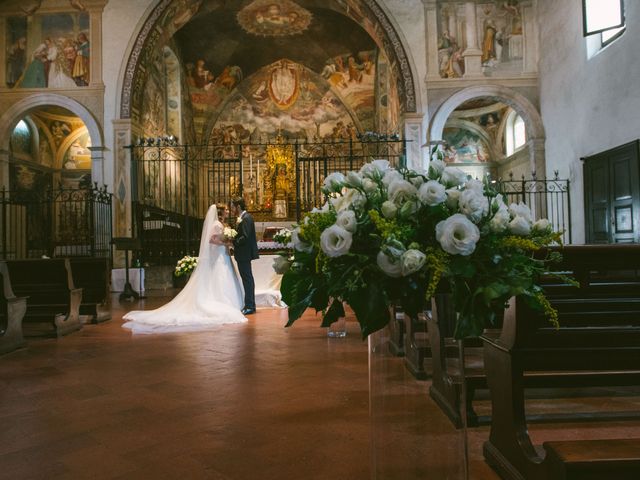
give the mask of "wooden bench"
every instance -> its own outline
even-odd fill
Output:
[[[567,246],[562,251],[564,259],[558,269],[571,274],[582,281],[583,288],[578,289],[560,282],[554,276],[542,280],[547,296],[561,314],[563,328],[578,326],[587,319],[590,327],[598,325],[605,327],[611,325],[611,320],[597,311],[615,308],[627,309],[631,319],[637,318],[640,306],[640,273],[629,266],[633,260],[631,251],[638,251],[639,246],[616,246],[612,252],[609,246]],[[465,406],[468,426],[474,426],[491,423],[491,416],[477,416],[473,408],[476,391],[488,389],[481,342],[476,339],[466,339],[462,342],[454,341],[455,312],[447,295],[441,294],[434,297],[431,310],[427,316],[432,357],[433,380],[430,389],[430,395],[458,428],[462,427],[462,391],[466,391]],[[526,388],[555,388],[635,385],[635,379],[628,375],[619,376],[617,385],[611,375],[601,375],[596,372],[586,376],[584,372],[528,372],[524,379]],[[554,415],[531,415],[528,420],[539,421],[580,419],[580,415],[572,413]],[[618,412],[598,412],[597,419],[626,418]],[[459,353],[460,346],[464,351],[462,363]],[[612,255],[620,257],[618,262],[611,259]],[[616,315],[619,320],[624,313],[620,311]],[[464,362],[464,376],[460,366]],[[497,335],[496,330],[486,335]]]
[[[532,378],[538,380],[538,385],[573,386],[603,386],[640,385],[640,283],[637,278],[640,265],[640,245],[615,245],[611,246],[573,246],[564,248],[562,270],[573,272],[582,285],[580,289],[550,279],[545,286],[552,304],[558,308],[560,328],[555,330],[538,312],[532,311],[522,299],[512,299],[506,312],[501,333],[483,335],[487,381],[491,392],[492,416],[490,439],[484,445],[485,460],[506,479],[623,479],[640,478],[640,431],[637,439],[592,440],[545,442],[542,452],[533,445],[528,435],[525,413],[524,390]]]
[[[82,289],[75,289],[69,259],[31,259],[29,260],[11,260],[7,262],[11,278],[13,289],[16,295],[28,297],[28,304],[24,322],[25,334],[50,335],[62,336],[82,328],[82,324],[79,316],[79,309],[82,299]]]
[[[400,309],[397,308],[393,310],[393,315],[388,325],[389,335],[389,350],[392,355],[399,357],[404,356],[404,341],[405,335],[404,314]]]
[[[431,375],[431,349],[429,343],[425,314],[419,314],[417,318],[413,318],[404,313],[404,360],[405,366],[414,377],[419,380],[427,380]]]
[[[82,289],[82,302],[80,306],[80,315],[89,315],[91,323],[99,323],[111,319],[110,271],[110,263],[108,258],[69,258],[73,277],[74,285]]]
[[[25,345],[22,329],[22,323],[27,307],[27,299],[22,297],[17,297],[14,295],[6,262],[0,262],[0,354],[8,353]]]

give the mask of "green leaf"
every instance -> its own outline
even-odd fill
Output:
[[[342,301],[334,299],[329,308],[324,315],[321,327],[329,327],[333,323],[340,319],[340,318],[344,317],[345,313]]]
[[[363,339],[372,333],[385,327],[389,321],[390,316],[383,291],[379,285],[375,282],[369,281],[364,288],[350,294],[346,300],[353,309],[355,313],[361,328]]]
[[[315,288],[308,292],[308,295],[294,305],[289,306],[288,311],[288,321],[286,327],[292,326],[294,322],[302,316],[302,315],[311,304],[311,300],[315,292]]]

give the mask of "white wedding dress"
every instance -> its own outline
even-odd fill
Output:
[[[216,205],[212,205],[209,209],[204,222],[197,265],[188,282],[181,292],[167,304],[155,310],[143,311],[131,311],[122,318],[128,322],[122,326],[136,333],[155,333],[206,330],[225,324],[246,322],[247,320],[240,311],[243,304],[244,292],[236,271],[225,246],[211,243],[212,238],[221,239],[224,227],[218,220]]]

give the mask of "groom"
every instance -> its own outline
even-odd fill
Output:
[[[236,230],[238,233],[233,242],[234,246],[234,254],[245,292],[243,314],[246,315],[255,313],[256,309],[255,300],[255,284],[251,266],[251,261],[259,258],[254,221],[252,217],[246,210],[245,200],[240,197],[232,201],[233,210],[238,218],[236,225]]]

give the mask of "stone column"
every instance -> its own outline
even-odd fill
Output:
[[[102,23],[101,25],[102,8],[89,10],[90,30],[90,75],[89,86],[103,86],[102,71]]]
[[[438,53],[438,28],[437,19],[436,0],[423,0],[425,17],[425,36],[427,43],[427,77],[436,78],[440,78],[439,74]]]
[[[465,78],[482,77],[481,59],[482,53],[478,45],[477,19],[476,14],[476,3],[472,2],[465,2],[466,45],[466,50],[462,53],[465,61]]]
[[[10,152],[6,150],[0,149],[0,189],[9,190],[9,160]]]
[[[532,173],[535,173],[537,179],[541,180],[546,178],[547,174],[546,170],[545,147],[545,139],[531,139],[526,143],[529,150],[530,164]]]
[[[0,44],[4,44],[4,48],[0,48],[0,88],[6,87],[6,60],[7,50],[10,46],[6,30],[6,17],[0,16],[0,40]]]
[[[88,147],[91,152],[91,172],[92,182],[97,182],[99,187],[106,184],[105,178],[104,163],[104,147]]]
[[[420,113],[405,113],[403,117],[404,125],[404,139],[407,140],[406,149],[406,166],[411,169],[424,169],[426,165],[425,159],[422,147],[424,136],[423,123],[424,119],[424,115]]]
[[[132,237],[132,195],[131,172],[131,151],[125,147],[131,144],[131,119],[113,120],[114,132],[114,183],[113,187],[114,199],[113,211],[114,217],[114,236],[121,237]]]
[[[536,16],[534,6],[530,3],[521,4],[521,10],[523,30],[523,73],[535,73],[537,70],[538,46],[538,37],[537,24],[535,20]]]

